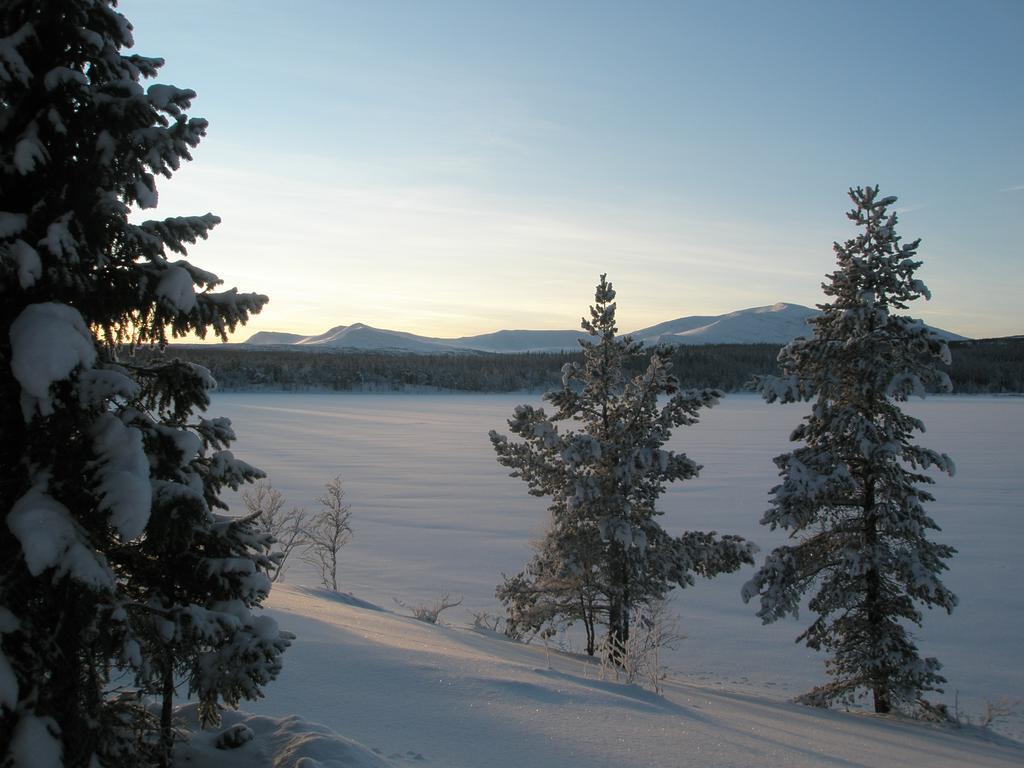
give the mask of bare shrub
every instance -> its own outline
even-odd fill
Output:
[[[452,601],[450,593],[444,592],[439,598],[434,600],[432,604],[425,604],[410,605],[396,598],[392,598],[398,606],[410,612],[411,616],[420,621],[431,624],[437,624],[441,613],[445,610],[456,607],[462,604],[464,598],[461,595],[457,601]]]
[[[977,716],[973,716],[961,713],[959,703],[959,691],[956,691],[954,702],[954,714],[950,719],[956,722],[957,726],[966,725],[989,729],[993,727],[999,720],[1016,715],[1019,711],[1022,701],[1003,698],[995,702],[986,699],[984,712]]]
[[[979,725],[984,728],[990,728],[998,721],[1016,714],[1022,702],[1004,698],[996,702],[986,701],[986,706],[984,711],[979,720]]]
[[[325,485],[325,492],[317,500],[322,508],[313,518],[305,529],[305,549],[301,558],[317,569],[323,586],[334,591],[338,591],[337,571],[339,551],[351,540],[352,530],[349,522],[351,515],[350,506],[343,501],[345,492],[339,475]]]
[[[484,630],[504,635],[509,639],[522,642],[525,638],[524,632],[514,623],[504,617],[485,611],[471,612],[473,620],[473,629]]]
[[[685,636],[679,633],[677,621],[669,610],[665,601],[658,600],[632,608],[631,632],[624,643],[610,634],[599,645],[596,652],[602,660],[601,671],[602,680],[612,677],[630,684],[634,683],[645,684],[656,694],[661,695],[663,691],[662,683],[667,675],[667,669],[661,663],[661,649],[674,649]]]
[[[275,539],[274,555],[276,566],[271,577],[271,581],[283,580],[287,560],[293,551],[306,545],[307,541],[306,526],[308,514],[304,508],[296,507],[285,509],[285,499],[282,493],[276,489],[268,482],[260,480],[252,488],[242,491],[241,498],[250,514],[256,514],[261,525]]]
[[[471,612],[473,629],[484,630],[497,633],[501,633],[506,620],[499,616],[495,615],[484,610]]]

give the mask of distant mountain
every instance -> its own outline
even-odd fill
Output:
[[[244,343],[253,346],[285,346],[436,353],[463,351],[475,351],[507,353],[576,351],[579,339],[586,336],[584,332],[568,330],[503,330],[492,333],[451,339],[425,337],[409,333],[375,328],[358,323],[348,326],[337,326],[320,335],[310,336],[273,332],[258,332]],[[812,333],[807,321],[818,314],[818,310],[796,304],[778,303],[771,306],[755,307],[717,316],[692,316],[675,319],[633,332],[630,336],[646,345],[669,344],[691,345],[768,343],[782,345],[801,335],[806,336]],[[939,329],[932,329],[948,340],[962,340],[966,337]]]
[[[437,340],[447,344],[469,350],[505,353],[574,351],[579,349],[578,339],[586,337],[586,333],[578,331],[542,330],[502,330],[492,333],[447,340]]]
[[[282,332],[270,332],[262,331],[256,333],[243,343],[259,346],[266,346],[289,345],[294,344],[304,338],[302,335]]]
[[[580,331],[558,331],[504,330],[482,335],[450,339],[426,337],[404,332],[376,328],[359,323],[349,326],[338,326],[318,335],[308,336],[277,332],[258,332],[243,343],[249,346],[292,346],[310,349],[327,348],[435,353],[475,351],[505,353],[576,351],[579,347],[577,340],[587,335]]]
[[[379,329],[360,323],[347,326],[338,326],[318,336],[304,337],[293,343],[302,346],[316,346],[368,350],[376,349],[387,350],[398,350],[421,353],[458,351],[456,347],[448,346],[441,340],[431,339],[404,332]]]
[[[806,321],[819,314],[818,310],[795,304],[779,303],[775,305],[746,309],[719,316],[697,316],[678,319],[637,331],[632,335],[647,344],[710,344],[773,343],[784,344],[801,335],[808,336],[812,331]]]

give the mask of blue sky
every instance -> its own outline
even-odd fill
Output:
[[[846,188],[873,182],[900,199],[902,235],[922,239],[920,274],[935,296],[910,311],[938,326],[976,337],[1024,332],[1022,249],[1024,219],[1024,2],[522,2],[308,2],[298,5],[258,0],[128,0],[119,6],[136,28],[136,51],[168,60],[160,80],[198,91],[193,113],[210,119],[210,133],[191,164],[161,186],[160,216],[215,211],[225,221],[191,258],[242,289],[269,293],[272,304],[245,329],[319,333],[331,325],[357,323],[450,337],[509,328],[569,328],[586,308],[599,272],[607,272],[619,291],[620,325],[625,331],[684,315],[717,313],[783,301],[812,305],[823,300],[819,284],[834,265],[831,243],[851,236]]]

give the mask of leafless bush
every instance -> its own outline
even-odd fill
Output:
[[[955,694],[954,714],[952,718],[958,725],[969,725],[988,729],[993,727],[995,723],[1002,719],[1016,715],[1020,708],[1022,701],[1003,698],[995,702],[986,699],[984,710],[981,715],[974,717],[961,713],[959,705],[959,690]]]
[[[602,659],[601,674],[603,679],[613,676],[617,681],[621,677],[627,683],[647,684],[652,691],[660,695],[663,691],[662,683],[668,671],[660,662],[661,649],[673,649],[685,636],[679,633],[677,622],[664,601],[653,601],[633,609],[630,623],[632,630],[624,644],[611,636],[606,637],[597,647],[597,655]]]
[[[426,604],[410,605],[396,598],[392,598],[398,606],[410,612],[411,616],[420,621],[431,624],[437,624],[441,613],[445,610],[461,605],[464,599],[461,595],[458,600],[453,602],[449,592],[444,592],[440,598],[434,600],[433,604]]]
[[[325,485],[325,493],[317,499],[322,509],[316,514],[305,529],[305,549],[302,556],[303,560],[317,569],[323,586],[334,591],[338,591],[337,571],[339,551],[351,540],[352,530],[349,522],[351,515],[350,506],[343,501],[345,495],[340,476],[336,477]]]
[[[304,508],[294,507],[285,510],[285,496],[268,482],[260,480],[252,488],[242,491],[241,498],[250,514],[256,514],[264,529],[273,536],[276,543],[275,549],[277,564],[271,581],[283,580],[287,560],[293,551],[306,545],[307,541],[306,529],[307,513]]]
[[[485,611],[472,612],[473,622],[473,628],[480,630],[485,630],[501,634],[510,639],[521,642],[525,640],[525,634],[518,626],[504,617]]]
[[[497,633],[501,633],[505,622],[503,618],[483,610],[471,612],[473,621],[472,624],[473,628],[479,630],[485,630]]]
[[[997,721],[1016,714],[1021,702],[1004,698],[996,702],[986,701],[986,708],[979,721],[981,727],[988,728],[992,727]]]

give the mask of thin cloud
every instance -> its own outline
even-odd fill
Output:
[[[1024,184],[1016,185],[1005,188],[1000,191],[1007,192],[1011,192],[1024,191]]]
[[[923,209],[927,207],[927,203],[918,203],[896,208],[896,212],[900,214],[916,211]]]

